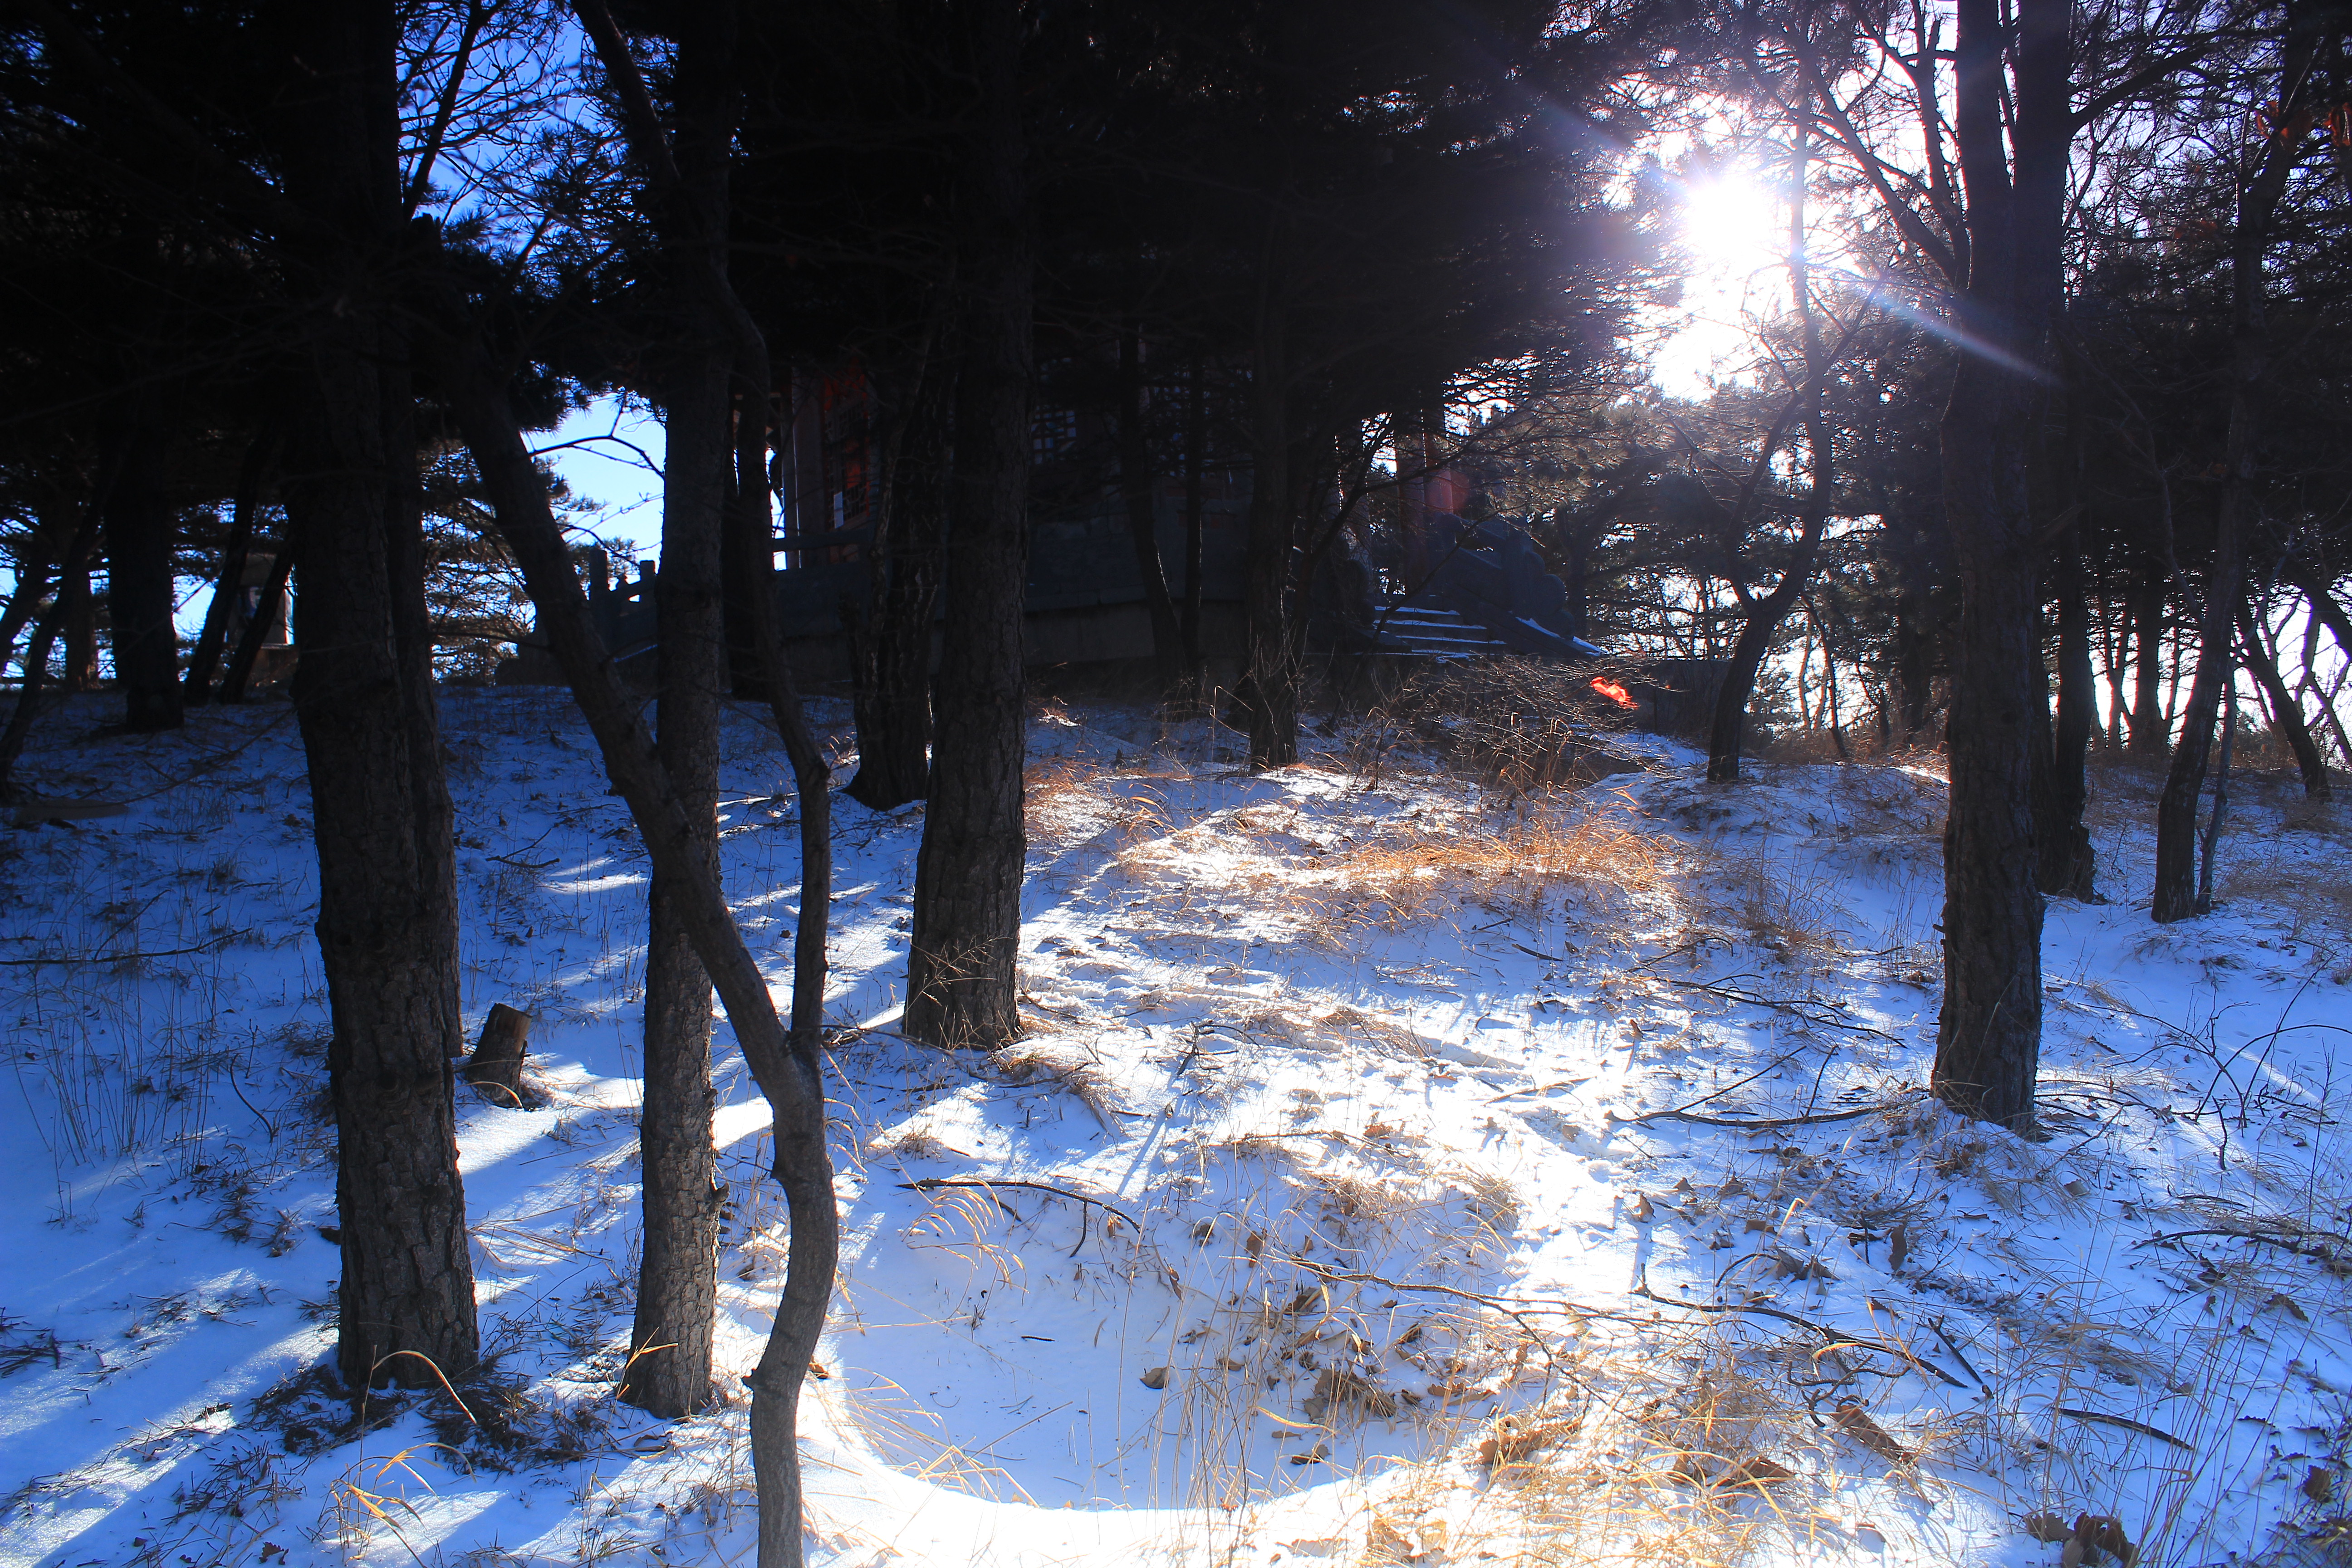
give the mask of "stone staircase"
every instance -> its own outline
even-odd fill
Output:
[[[1453,610],[1421,605],[1400,606],[1383,605],[1379,652],[1448,660],[1493,657],[1509,653],[1509,647],[1485,627]]]

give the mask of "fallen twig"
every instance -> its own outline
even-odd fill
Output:
[[[1925,1320],[1948,1351],[1954,1355],[1960,1365],[1980,1387],[1988,1387],[1983,1379],[1943,1327],[1941,1318]]]
[[[1617,1118],[1612,1113],[1603,1112],[1613,1126],[1633,1126],[1654,1121],[1675,1120],[1702,1125],[1754,1130],[1837,1122],[1855,1119],[1891,1109],[1892,1102],[1880,1102],[1849,1110],[1777,1119],[1742,1119],[1699,1116],[1679,1109],[1651,1112],[1630,1118]]]
[[[1140,1235],[1141,1228],[1133,1218],[1117,1206],[1098,1198],[1045,1184],[1023,1180],[974,1178],[926,1178],[898,1184],[902,1190],[924,1192],[952,1188],[992,1189],[999,1186],[1034,1190],[1103,1208],[1108,1213],[1126,1222]]]
[[[124,952],[49,955],[23,958],[0,959],[0,965],[31,967],[38,966],[107,963],[202,953],[211,952],[253,933],[249,929],[227,933],[199,945],[173,950],[136,950]]]
[[[2134,1243],[2135,1247],[2166,1244],[2190,1237],[2215,1237],[2271,1245],[2318,1261],[2336,1262],[2340,1260],[2337,1253],[2315,1244],[2323,1241],[2352,1248],[2352,1238],[2327,1233],[2315,1233],[2308,1238],[2294,1238],[2256,1232],[2215,1227],[2186,1230],[2153,1236]]]
[[[2171,1434],[2147,1424],[2128,1418],[2070,1407],[2056,1407],[2055,1414],[2083,1421],[2114,1426],[2160,1440],[2192,1454],[2198,1452],[2193,1445]]]
[[[1645,1284],[1636,1287],[1633,1294],[1663,1305],[1706,1313],[1744,1313],[1769,1316],[1823,1336],[1825,1350],[1852,1346],[1882,1352],[1931,1373],[1950,1386],[1965,1388],[1966,1384],[1948,1372],[1900,1346],[1881,1340],[1858,1337],[1779,1309],[1751,1303],[1727,1304],[1679,1301],[1659,1296]]]

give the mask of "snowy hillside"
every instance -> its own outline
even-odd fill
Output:
[[[2352,814],[2244,780],[2214,917],[2161,929],[2145,915],[2156,779],[2095,774],[2104,905],[2052,904],[2040,1143],[1957,1120],[1923,1097],[1937,1015],[1941,784],[1926,765],[1765,765],[1730,790],[1662,742],[1650,767],[1553,800],[1504,799],[1408,747],[1335,733],[1300,767],[1249,777],[1212,733],[1107,706],[1038,713],[1024,963],[1030,1039],[996,1058],[952,1058],[894,1034],[920,810],[877,816],[837,796],[831,1088],[845,1245],[834,1318],[803,1423],[817,1562],[832,1564],[1835,1563],[2054,1564],[2078,1515],[2110,1516],[2148,1564],[2319,1561],[2352,1478],[2352,1192],[2332,1062],[2352,1030]],[[331,1341],[333,1186],[307,786],[289,709],[199,710],[177,736],[103,735],[114,702],[83,698],[38,734],[24,776],[37,793],[131,801],[127,817],[0,832],[0,1017],[15,1069],[0,1216],[0,1558],[46,1564],[740,1563],[752,1549],[743,1404],[675,1427],[614,1403],[635,1268],[635,1115],[646,861],[567,696],[452,689],[443,709],[458,804],[468,1027],[499,1001],[530,1010],[541,1109],[500,1109],[459,1088],[464,1173],[493,1373],[470,1399],[390,1394],[356,1419],[310,1375]],[[781,994],[800,910],[787,770],[771,735],[736,710],[723,774],[729,890]],[[763,1174],[766,1113],[722,1030],[719,1145],[730,1184],[719,1357],[733,1376],[753,1364],[782,1272],[781,1199]]]

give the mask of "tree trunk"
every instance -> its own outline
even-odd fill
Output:
[[[1923,625],[1927,617],[1926,591],[1906,582],[1898,595],[1890,643],[1890,653],[1905,743],[1911,744],[1927,725],[1932,681],[1929,670],[1929,640]]]
[[[224,705],[242,704],[262,649],[280,629],[282,607],[286,603],[293,571],[299,563],[299,544],[289,521],[274,557],[258,602],[241,632],[238,645],[224,671],[215,700]]]
[[[2041,823],[2037,824],[2038,885],[2045,894],[2095,901],[2095,857],[2083,816],[2087,804],[2087,753],[2096,718],[2095,678],[2091,660],[2089,609],[2076,526],[2068,526],[2053,549],[2053,586],[2058,605],[2058,696],[2051,765]]]
[[[276,447],[275,431],[257,437],[247,447],[237,481],[231,527],[223,543],[220,567],[207,612],[184,679],[184,700],[188,706],[202,706],[212,700],[214,679],[221,659],[227,629],[233,621],[257,519],[260,486]]]
[[[964,153],[962,240],[970,261],[957,272],[964,296],[955,401],[954,471],[949,514],[946,614],[930,795],[918,861],[904,1026],[909,1037],[950,1048],[995,1048],[1019,1037],[1016,968],[1025,843],[1023,626],[1030,450],[1033,261],[1026,214],[1019,82],[1020,20],[1015,0],[978,0],[965,24],[977,89],[976,120]]]
[[[2263,636],[2260,621],[2249,605],[2240,605],[2237,620],[2245,662],[2267,696],[2276,726],[2285,731],[2296,759],[2307,799],[2330,800],[2333,791],[2326,764],[2298,701],[2281,679],[2274,655]]]
[[[177,729],[184,721],[174,622],[173,557],[175,512],[164,482],[168,435],[152,421],[131,415],[117,435],[129,445],[108,510],[106,527],[110,574],[109,608],[112,626],[115,672],[124,697],[124,726],[135,733]]]
[[[674,130],[632,122],[632,152],[646,172],[667,253],[662,295],[677,327],[667,388],[661,567],[657,580],[657,760],[686,817],[700,878],[721,881],[716,832],[721,690],[773,695],[760,641],[772,585],[761,566],[772,559],[764,461],[768,393],[762,375],[736,380],[738,302],[728,280],[729,160],[740,110],[735,68],[738,9],[721,5],[683,14],[670,81]],[[682,1419],[710,1404],[720,1194],[712,1140],[711,984],[697,948],[677,869],[656,866],[650,887],[642,1115],[643,1245],[630,1359],[618,1395],[656,1415]],[[747,472],[737,473],[737,437],[758,451]]]
[[[467,1081],[484,1091],[492,1103],[512,1109],[525,1104],[524,1072],[531,1016],[500,1002],[491,1006],[473,1051],[461,1073]]]
[[[1932,1086],[1942,1100],[1962,1113],[2022,1131],[2032,1128],[2042,1015],[2041,946],[2043,904],[2036,884],[2032,754],[2037,733],[2047,723],[2039,669],[2037,575],[2026,474],[2030,429],[2028,389],[2018,373],[1987,355],[1962,353],[1940,428],[1943,486],[1961,590],[1948,741],[1950,791],[1945,841],[1945,987]],[[2000,18],[1993,0],[1958,0],[1955,110],[1965,183],[1970,259],[1965,292],[1957,302],[1965,329],[2011,354],[2035,350],[2020,328],[2016,217],[2003,143]],[[2055,0],[2021,0],[2020,22],[2030,27],[2064,22]]]
[[[28,626],[36,624],[44,599],[54,601],[52,574],[56,563],[48,550],[45,531],[37,527],[23,541],[23,552],[17,558],[16,582],[5,610],[0,612],[0,672],[15,654],[17,638]]]
[[[2131,605],[2135,660],[2135,693],[2130,716],[2129,754],[2146,759],[2165,756],[2170,748],[2170,725],[2163,708],[2163,645],[2169,580],[2163,560],[2152,552],[2143,557]]]
[[[1159,547],[1153,479],[1146,424],[1142,345],[1139,327],[1131,318],[1123,325],[1119,339],[1118,389],[1119,393],[1118,441],[1119,485],[1131,542],[1150,618],[1157,689],[1163,705],[1177,696],[1182,685],[1184,663],[1181,627]]]
[[[698,1412],[709,1404],[719,1205],[711,1124],[716,1099],[709,1069],[710,989],[670,879],[656,870],[649,897],[641,1131],[644,1227],[632,1349],[618,1396],[651,1413],[677,1419]],[[716,819],[719,761],[719,696],[733,641],[721,605],[722,512],[732,447],[727,438],[730,353],[720,343],[688,353],[676,374],[667,401],[661,568],[657,580],[657,755],[692,825],[708,876],[719,876]]]
[[[2153,918],[2167,923],[2205,912],[2197,887],[2197,816],[2220,706],[2233,675],[2234,615],[2243,595],[2243,556],[2257,506],[2255,473],[2261,410],[2256,393],[2269,365],[2263,271],[2273,216],[2300,153],[2283,138],[2272,138],[2257,173],[2241,197],[2231,256],[2232,348],[2224,476],[2202,608],[2198,666],[2158,810]],[[2315,41],[2307,27],[2289,34],[2279,99],[2291,113],[2303,91]]]
[[[2313,617],[2327,627],[2340,649],[2348,658],[2352,658],[2352,619],[2334,597],[2330,584],[2317,573],[2290,562],[2287,576],[2306,597]]]
[[[103,682],[99,653],[97,602],[88,560],[82,565],[60,573],[58,600],[64,652],[61,689],[68,693],[96,692]]]
[[[727,688],[738,700],[764,702],[768,699],[755,640],[751,631],[752,609],[748,597],[752,591],[751,578],[741,572],[724,571],[719,580]],[[766,540],[754,536],[755,525],[772,526],[765,507],[760,507],[756,521],[751,508],[739,502],[730,487],[720,514],[718,555],[726,562],[750,561],[761,547],[772,550],[772,532]],[[764,417],[764,411],[740,409],[736,417]]]
[[[900,408],[885,411],[896,427],[886,486],[868,552],[869,598],[849,640],[856,668],[852,693],[860,766],[845,792],[871,810],[885,811],[924,798],[929,791],[933,621],[943,565],[942,537],[950,458],[950,405],[953,390],[949,345],[929,342],[907,379]]]
[[[284,501],[305,542],[299,622],[305,644],[294,691],[309,767],[320,871],[319,937],[334,1032],[328,1062],[340,1139],[338,1189],[342,1259],[338,1367],[354,1394],[386,1381],[424,1387],[470,1374],[479,1344],[454,1128],[452,1059],[461,1054],[450,808],[415,631],[425,616],[413,529],[414,450],[391,450],[389,438],[407,427],[404,342],[384,326],[392,312],[373,284],[389,253],[399,213],[393,74],[398,33],[391,6],[379,3],[299,11],[299,49],[310,71],[284,108],[286,191],[319,225],[291,244],[299,283],[315,300],[304,360],[310,374],[289,419]]]
[[[791,762],[801,805],[803,910],[796,935],[792,1031],[781,1030],[767,987],[744,945],[701,844],[702,803],[682,797],[633,717],[594,632],[541,479],[524,450],[503,385],[487,369],[478,337],[446,353],[461,418],[549,637],[656,864],[773,1114],[774,1172],[785,1191],[792,1228],[786,1283],[766,1348],[754,1373],[751,1434],[760,1510],[760,1568],[796,1568],[803,1561],[803,1514],[797,1442],[797,1398],[824,1324],[838,1245],[821,1072],[826,920],[830,899],[829,772],[808,728],[775,632],[766,479],[773,373],[763,337],[726,274],[727,159],[736,128],[733,10],[704,11],[681,47],[673,86],[681,122],[674,160],[656,105],[603,0],[575,0],[575,7],[619,96],[632,147],[670,216],[705,332],[731,343],[734,386],[742,416],[736,424],[732,483],[747,525],[735,538],[745,553],[730,564],[746,578],[742,621],[758,655],[758,680]]]
[[[1277,280],[1270,276],[1262,280],[1252,377],[1254,468],[1244,561],[1245,662],[1244,696],[1249,726],[1249,764],[1255,770],[1288,766],[1297,761],[1297,671],[1292,660],[1288,620],[1295,519],[1290,458],[1288,368]]]
[[[773,1171],[786,1194],[791,1227],[787,1278],[769,1345],[755,1373],[751,1426],[761,1514],[760,1568],[796,1568],[802,1560],[795,1423],[798,1390],[823,1329],[837,1256],[838,1226],[825,1134],[821,1031],[824,963],[824,922],[803,920],[797,940],[792,1026],[789,1035],[707,863],[689,812],[678,798],[598,636],[561,530],[505,391],[477,338],[468,332],[436,343],[444,386],[480,473],[493,511],[530,588],[541,626],[597,742],[614,786],[626,802],[653,864],[677,890],[680,912],[757,1082],[775,1114]],[[803,902],[823,907],[829,894],[823,761],[803,724],[771,627],[761,629],[766,679],[802,796]]]
[[[1184,474],[1185,584],[1180,626],[1187,679],[1195,685],[1194,700],[1205,700],[1205,692],[1197,689],[1203,681],[1204,657],[1200,632],[1204,598],[1203,568],[1204,538],[1203,495],[1207,426],[1203,367],[1197,353],[1190,360],[1188,370]]]
[[[49,657],[65,623],[66,609],[61,595],[39,619],[26,650],[17,698],[5,729],[0,729],[0,803],[14,798],[13,770],[38,713],[41,693],[46,683]],[[61,578],[85,572],[99,535],[98,513],[102,509],[104,484],[101,480],[101,495],[93,500],[58,563]]]
[[[1834,493],[1834,451],[1824,411],[1825,384],[1830,366],[1823,352],[1810,288],[1807,216],[1808,152],[1802,118],[1810,99],[1801,100],[1796,114],[1788,256],[1794,308],[1801,318],[1806,381],[1795,395],[1804,400],[1811,488],[1800,540],[1774,591],[1760,601],[1750,598],[1744,584],[1733,584],[1745,615],[1723,679],[1711,730],[1707,776],[1710,782],[1733,782],[1738,779],[1748,707],[1759,668],[1782,620],[1806,591]],[[1726,534],[1747,528],[1753,500],[1791,409],[1774,421]]]

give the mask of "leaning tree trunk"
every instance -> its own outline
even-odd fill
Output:
[[[399,395],[405,350],[374,280],[390,250],[399,212],[392,93],[397,25],[390,6],[382,3],[303,12],[301,53],[313,70],[284,109],[286,189],[316,226],[287,246],[312,307],[303,362],[310,372],[289,417],[284,502],[305,543],[298,630],[306,635],[293,692],[309,767],[320,873],[318,932],[333,1025],[328,1068],[339,1132],[338,1202],[342,1260],[337,1366],[354,1393],[385,1381],[423,1387],[471,1373],[479,1346],[454,1121],[452,1058],[461,1054],[450,806],[415,629],[422,625],[421,541],[411,541],[414,448],[394,449],[389,438],[408,426]]]
[[[26,647],[16,700],[5,727],[0,727],[0,803],[16,798],[12,772],[37,717],[50,655],[64,625],[65,605],[57,599],[41,617]],[[67,546],[59,564],[60,576],[85,571],[99,534],[98,516],[103,497],[94,500]]]
[[[52,570],[56,564],[44,531],[37,526],[22,542],[23,553],[17,559],[15,584],[5,609],[0,611],[0,671],[15,655],[17,637],[37,619],[43,601],[54,602]]]
[[[234,500],[231,528],[223,542],[221,561],[210,603],[184,679],[184,700],[188,706],[201,706],[210,701],[228,628],[233,623],[257,521],[260,486],[277,443],[274,430],[257,437],[249,445],[241,467]]]
[[[2244,661],[2263,689],[2278,727],[2285,731],[2296,760],[2307,798],[2325,801],[2332,798],[2332,785],[2324,759],[2295,696],[2287,688],[2279,672],[2274,653],[2263,636],[2259,618],[2250,605],[2241,605],[2237,618]]]
[[[838,1251],[838,1226],[825,1134],[821,1031],[824,963],[824,921],[803,919],[796,943],[792,1027],[787,1035],[768,987],[707,865],[690,813],[675,790],[597,634],[562,532],[498,372],[490,365],[478,338],[469,331],[437,343],[444,387],[478,466],[494,514],[530,591],[540,621],[656,868],[677,887],[681,914],[757,1083],[774,1112],[774,1173],[786,1195],[790,1227],[787,1278],[768,1347],[754,1374],[751,1437],[761,1506],[759,1568],[796,1568],[802,1560],[802,1519],[795,1428],[797,1394],[824,1326]],[[793,766],[803,822],[803,902],[823,910],[829,888],[824,763],[803,721],[771,629],[758,621],[753,626],[763,645],[763,672]]]
[[[657,126],[631,125],[634,153],[656,169],[653,205],[669,248],[663,291],[680,340],[669,365],[657,623],[658,760],[688,818],[701,876],[720,879],[716,837],[720,691],[771,695],[757,631],[770,583],[749,569],[772,555],[763,462],[753,467],[751,489],[737,495],[734,426],[749,429],[764,456],[768,387],[754,384],[734,397],[734,299],[728,279],[729,162],[738,115],[735,6],[719,5],[690,13],[678,33],[671,83],[675,128],[666,139]],[[712,1129],[715,1097],[710,1071],[711,992],[676,872],[656,866],[650,889],[641,1125],[643,1246],[630,1359],[620,1397],[656,1415],[683,1418],[710,1404],[720,1197]],[[608,14],[596,10],[600,47],[614,43]]]
[[[1746,613],[1723,677],[1711,729],[1707,776],[1711,783],[1738,781],[1748,712],[1757,673],[1783,620],[1808,587],[1835,490],[1834,450],[1823,407],[1828,370],[1810,287],[1806,191],[1809,157],[1801,117],[1810,100],[1801,98],[1798,111],[1789,237],[1789,258],[1793,306],[1801,318],[1806,381],[1795,394],[1804,407],[1810,476],[1809,495],[1800,540],[1774,591],[1758,602],[1738,582],[1733,584]],[[1774,422],[1734,510],[1731,532],[1744,528],[1781,432],[1796,405],[1793,402]]]
[[[969,264],[957,271],[965,303],[958,339],[954,469],[949,517],[946,616],[929,802],[918,861],[904,1026],[908,1036],[943,1047],[992,1048],[1018,1037],[1016,963],[1024,853],[1023,622],[1030,437],[1032,255],[1026,224],[1018,79],[1019,21],[1015,0],[978,0],[968,21],[979,96],[977,124],[966,150],[962,218]]]
[[[2243,557],[2256,507],[2256,465],[2261,410],[2256,394],[2269,366],[2263,265],[2275,211],[2300,154],[2284,138],[2271,138],[2261,165],[2241,198],[2231,256],[2232,347],[2224,476],[2200,619],[2199,662],[2158,808],[2153,919],[2168,923],[2205,912],[2198,889],[2198,811],[2222,696],[2234,674],[2234,615],[2244,592]],[[2290,113],[2302,96],[2315,46],[2313,33],[2307,28],[2289,35],[2280,96]]]
[[[701,803],[685,799],[648,747],[592,626],[538,472],[526,455],[503,385],[488,368],[478,335],[445,348],[444,357],[459,417],[550,639],[661,878],[672,886],[681,921],[727,1009],[739,1044],[773,1113],[773,1170],[786,1194],[791,1230],[786,1284],[760,1365],[746,1380],[755,1392],[750,1426],[760,1512],[760,1568],[797,1568],[803,1560],[803,1515],[797,1443],[797,1399],[824,1322],[838,1245],[821,1072],[826,920],[830,899],[828,768],[807,726],[774,630],[767,491],[768,411],[774,383],[764,338],[727,277],[725,166],[736,126],[733,11],[706,11],[683,44],[672,85],[682,124],[675,160],[656,105],[604,0],[574,0],[620,102],[632,145],[657,200],[671,205],[703,330],[730,342],[739,407],[731,479],[746,525],[734,537],[746,585],[740,620],[758,656],[757,679],[791,759],[802,811],[803,910],[796,940],[792,1028],[786,1036],[700,844]]]

